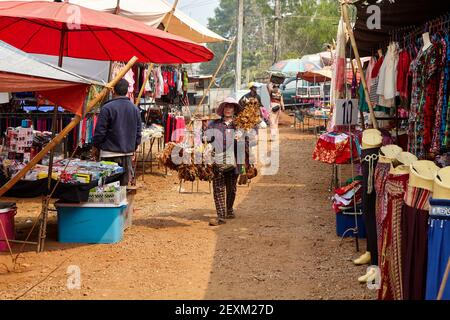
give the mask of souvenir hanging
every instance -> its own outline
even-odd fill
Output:
[[[248,131],[253,129],[257,127],[261,122],[261,118],[260,114],[261,114],[259,102],[256,98],[250,98],[245,102],[244,109],[237,115],[236,120],[236,128],[241,129]]]

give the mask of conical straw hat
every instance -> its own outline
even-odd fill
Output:
[[[379,147],[382,143],[382,136],[380,131],[376,129],[368,129],[363,132],[362,143],[363,150],[364,149],[370,149]]]
[[[439,170],[434,181],[433,194],[433,198],[438,199],[446,199],[450,200],[450,167],[446,167],[444,168]]]
[[[408,152],[401,152],[396,158],[401,164],[409,166],[413,163],[419,160],[418,159],[415,155],[414,155]]]
[[[410,179],[409,184],[410,186],[425,189],[431,191],[433,191],[434,180],[439,169],[432,161],[423,160],[421,161],[416,161],[410,165]]]
[[[397,175],[409,174],[410,172],[410,166],[408,165],[400,165],[396,167],[393,166],[395,165],[391,165],[390,174]]]
[[[380,151],[380,155],[384,156],[390,159],[396,159],[396,158],[403,150],[402,148],[396,145],[390,144],[392,145],[389,145],[381,147]]]

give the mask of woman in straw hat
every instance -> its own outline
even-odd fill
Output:
[[[236,161],[237,145],[234,117],[240,110],[240,104],[233,98],[229,97],[222,102],[217,109],[217,113],[221,118],[210,123],[206,132],[206,140],[214,145],[214,164],[213,193],[217,214],[217,218],[210,221],[210,226],[216,226],[227,223],[225,219],[231,219],[235,218],[233,207],[236,195],[237,188],[238,172]]]

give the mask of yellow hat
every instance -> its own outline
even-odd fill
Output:
[[[382,136],[380,131],[376,129],[368,129],[363,132],[362,143],[362,148],[365,149],[369,149],[376,148],[382,145]]]
[[[433,192],[433,186],[435,178],[439,169],[434,162],[426,160],[422,160],[414,162],[410,166],[410,179],[409,184],[410,186],[425,189]]]
[[[413,163],[419,160],[418,159],[415,155],[414,155],[408,152],[400,152],[402,153],[398,154],[396,158],[398,162],[404,165],[410,166]]]
[[[386,163],[391,163],[395,160],[397,155],[402,152],[402,148],[396,145],[391,144],[386,146],[381,147],[380,152],[379,162]]]
[[[395,168],[393,164],[391,164],[391,168],[389,173],[395,175],[400,175],[409,174],[410,172],[410,166],[408,165],[400,165],[396,167]]]
[[[261,86],[257,83],[255,82],[250,82],[248,85],[248,89],[252,89],[253,87],[258,88]]]
[[[433,198],[438,199],[446,199],[450,200],[450,167],[446,167],[440,170],[439,170],[434,181],[433,192]]]

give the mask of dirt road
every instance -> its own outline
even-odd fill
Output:
[[[260,176],[248,186],[239,187],[236,208],[237,219],[219,227],[208,227],[208,220],[215,215],[213,201],[207,183],[200,183],[200,194],[179,194],[177,176],[147,175],[145,182],[140,181],[140,191],[136,198],[134,224],[126,233],[122,242],[112,245],[67,245],[56,243],[56,217],[51,218],[46,252],[38,255],[29,247],[20,261],[24,266],[23,273],[6,272],[5,265],[11,268],[11,258],[5,253],[0,254],[0,299],[136,299],[372,299],[376,294],[356,282],[357,277],[365,273],[365,267],[355,267],[350,261],[357,256],[353,240],[347,239],[341,243],[335,232],[335,216],[331,209],[328,189],[331,170],[329,166],[315,162],[311,158],[315,137],[286,126],[281,129],[280,172],[273,176]],[[19,204],[18,227],[19,235],[23,235],[26,220],[37,215],[40,206],[26,201]],[[67,286],[69,265],[79,267],[81,272],[81,289],[68,290]],[[362,250],[365,244],[361,241]]]

